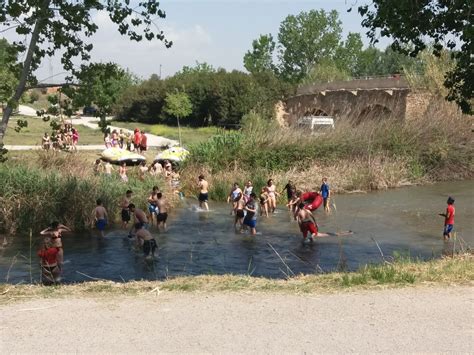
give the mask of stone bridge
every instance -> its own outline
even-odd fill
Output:
[[[294,124],[299,117],[310,115],[321,115],[333,117],[337,120],[350,120],[357,124],[367,120],[392,119],[402,120],[415,118],[424,113],[428,107],[431,97],[425,93],[415,93],[411,91],[405,78],[398,75],[392,77],[353,80],[349,81],[342,81],[316,85],[299,86],[296,96],[287,99],[285,103],[285,122],[290,125]]]

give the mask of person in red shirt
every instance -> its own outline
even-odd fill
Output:
[[[449,240],[453,231],[454,227],[454,221],[455,211],[454,202],[455,202],[454,198],[450,197],[448,197],[447,203],[448,205],[445,214],[441,214],[439,215],[445,217],[445,219],[443,235],[445,241]]]
[[[133,144],[134,142],[134,147],[135,151],[139,151],[140,147],[141,139],[141,134],[138,128],[136,128],[135,131],[134,135],[134,139]]]
[[[44,284],[52,284],[56,283],[60,281],[60,269],[58,265],[58,260],[59,248],[53,246],[51,238],[47,237],[45,239],[43,248],[38,251],[38,255],[41,259],[42,280]]]
[[[144,131],[141,132],[140,150],[142,152],[147,150],[147,136],[146,136]]]

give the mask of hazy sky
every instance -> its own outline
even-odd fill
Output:
[[[236,69],[243,70],[243,56],[251,47],[252,40],[256,39],[261,34],[271,33],[276,37],[280,23],[287,15],[315,9],[338,10],[343,26],[344,36],[349,32],[360,32],[366,43],[365,31],[360,24],[361,20],[356,7],[365,1],[349,0],[197,0],[163,0],[160,7],[167,12],[167,18],[157,22],[167,37],[175,44],[167,50],[160,41],[134,43],[120,36],[105,13],[98,13],[94,16],[100,28],[92,40],[93,46],[92,61],[113,61],[129,69],[140,77],[146,78],[155,73],[159,73],[161,63],[163,77],[171,75],[186,65],[191,66],[197,61],[209,63],[216,67],[222,67],[229,70]],[[38,80],[46,78],[52,73],[57,74],[63,71],[57,57],[50,60],[46,59],[37,73]],[[345,10],[356,4],[350,14]],[[6,34],[7,39],[13,34]]]

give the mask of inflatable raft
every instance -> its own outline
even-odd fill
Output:
[[[138,165],[142,162],[147,160],[145,157],[139,154],[131,152],[127,150],[114,147],[115,148],[109,148],[104,150],[101,154],[102,160],[108,161],[114,164],[121,164],[125,162],[128,165]]]
[[[313,211],[320,207],[323,202],[323,198],[322,197],[319,193],[315,192],[307,192],[302,194],[300,198],[305,204],[305,209],[310,210],[308,211]]]
[[[179,163],[185,160],[189,154],[189,151],[181,147],[177,146],[176,147],[172,147],[163,151],[156,156],[154,160],[155,162],[159,162],[161,163],[166,160],[168,160],[173,163]]]

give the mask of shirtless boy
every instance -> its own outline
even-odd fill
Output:
[[[129,211],[134,214],[134,220],[135,224],[137,223],[141,223],[145,229],[148,227],[148,219],[144,211],[139,208],[135,207],[136,206],[132,203],[127,207],[129,207]]]
[[[136,223],[135,226],[136,236],[138,245],[142,246],[145,258],[153,258],[157,247],[157,245],[156,241],[148,230],[145,229],[142,223]]]
[[[236,205],[235,210],[235,215],[234,228],[238,229],[237,228],[237,222],[240,226],[240,230],[242,231],[243,227],[243,222],[245,215],[244,211],[245,209],[246,204],[246,200],[243,194],[244,193],[240,193],[234,201]],[[249,197],[250,199],[250,194]]]
[[[167,226],[166,222],[168,217],[167,208],[167,202],[165,198],[163,196],[161,192],[158,192],[156,196],[157,196],[157,208],[159,212],[157,215],[157,228],[159,228],[161,223],[163,226],[163,230],[165,231],[167,230]]]
[[[105,171],[105,176],[110,177],[112,176],[112,171],[115,170],[110,162],[107,161],[104,167]]]
[[[296,213],[296,217],[301,231],[303,235],[303,242],[305,241],[309,231],[312,235],[309,237],[309,241],[312,242],[314,241],[314,238],[318,236],[318,227],[315,219],[312,213],[304,208],[304,203],[300,203],[298,207],[300,207]]]
[[[92,212],[95,223],[96,228],[99,230],[101,237],[104,237],[104,232],[105,228],[107,225],[108,214],[105,208],[102,204],[102,200],[98,199],[96,202],[97,206],[95,208]]]
[[[128,206],[130,205],[133,192],[131,190],[127,190],[125,195],[122,199],[120,205],[122,209],[121,214],[122,223],[122,227],[123,229],[127,228],[128,224],[129,223],[131,218],[130,213]]]
[[[148,210],[152,225],[154,224],[155,218],[158,213],[159,213],[159,209],[157,207],[157,193],[161,190],[156,186],[154,186],[151,193],[147,200],[148,204]]]
[[[199,206],[200,208],[204,208],[209,211],[208,202],[208,182],[205,180],[203,175],[198,176],[198,187],[200,188],[200,192],[198,200],[199,200]]]

